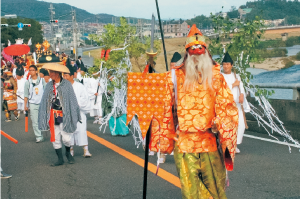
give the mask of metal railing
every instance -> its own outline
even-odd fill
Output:
[[[261,88],[269,88],[286,89],[292,89],[293,91],[293,95],[292,100],[300,100],[300,83],[285,84],[271,83],[257,83],[254,85],[256,85]]]

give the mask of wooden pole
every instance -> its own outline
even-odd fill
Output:
[[[159,9],[158,2],[159,1],[155,0],[156,1],[156,5],[157,11],[159,22],[161,34],[162,42],[163,43],[164,55],[166,67],[166,71],[168,71],[167,55],[166,52],[165,44],[164,39],[164,35],[161,22],[160,14]]]

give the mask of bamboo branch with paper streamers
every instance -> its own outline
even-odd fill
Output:
[[[258,125],[264,128],[267,132],[269,136],[279,141],[278,137],[275,137],[274,132],[283,137],[285,142],[290,142],[300,147],[299,141],[294,139],[285,128],[282,121],[279,118],[276,112],[267,99],[267,97],[263,95],[258,92],[259,88],[251,83],[244,66],[249,64],[249,55],[245,55],[242,51],[241,54],[237,57],[237,61],[235,63],[234,67],[237,73],[242,77],[241,79],[243,82],[246,93],[250,93],[251,97],[252,95],[258,103],[258,107],[255,107],[253,104],[249,103],[250,109],[251,107],[250,113],[257,121]],[[291,148],[289,145],[289,152],[291,152]]]
[[[125,43],[123,48],[114,49],[110,51],[125,50],[126,57],[119,63],[119,67],[112,69],[102,68],[101,73],[101,77],[104,90],[104,95],[102,96],[109,100],[107,101],[112,104],[112,108],[111,112],[102,118],[100,118],[100,124],[99,130],[105,132],[108,123],[111,117],[114,117],[114,125],[113,130],[117,129],[116,128],[116,119],[115,117],[118,113],[125,114],[127,113],[127,79],[122,77],[127,76],[127,72],[132,70],[132,64],[131,64],[128,51],[125,49],[129,46]],[[142,135],[140,127],[137,118],[135,118],[129,123],[133,130],[129,129],[132,134],[136,146],[139,147],[141,143],[143,143]],[[112,90],[109,89],[109,82],[107,81],[112,81],[114,86]],[[111,99],[108,97],[108,93],[113,93],[113,97]],[[125,68],[121,66],[125,64],[127,67]],[[109,76],[112,71],[114,75]]]

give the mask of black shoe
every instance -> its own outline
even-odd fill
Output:
[[[59,166],[64,164],[64,162],[62,152],[62,148],[58,149],[55,149],[56,153],[58,157],[58,161],[51,165],[52,166]]]
[[[5,179],[13,177],[12,176],[12,175],[4,173],[5,172],[1,171],[1,179]]]
[[[66,156],[68,160],[69,164],[74,164],[75,162],[74,158],[73,157],[70,152],[70,147],[65,146],[66,150]]]

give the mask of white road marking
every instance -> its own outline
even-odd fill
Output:
[[[244,134],[244,136],[250,138],[257,139],[261,140],[275,143],[279,144],[286,145],[297,148],[300,148],[300,145],[292,144],[285,142],[278,141],[276,140],[268,139],[260,137],[250,135],[246,134]]]

